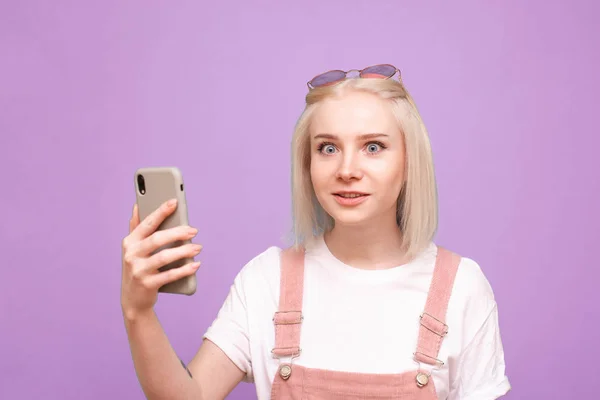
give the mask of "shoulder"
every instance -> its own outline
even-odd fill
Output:
[[[466,298],[474,298],[484,300],[494,301],[494,293],[492,287],[481,266],[476,260],[468,257],[461,256],[454,284],[454,289],[457,290],[460,295]]]
[[[420,257],[423,265],[428,265],[430,269],[430,273],[433,275],[438,254],[443,250],[458,258],[459,262],[453,284],[452,293],[452,297],[471,298],[494,300],[494,294],[491,285],[478,261],[452,249],[432,242],[430,246],[423,252]]]
[[[472,337],[486,321],[489,317],[495,313],[497,309],[497,305],[495,299],[493,289],[480,264],[472,258],[461,256],[452,291],[448,306],[448,319],[463,326],[465,330],[465,337]]]
[[[498,398],[505,394],[511,388],[505,373],[504,352],[500,333],[498,308],[492,287],[484,272],[485,266],[481,266],[476,260],[463,256],[460,260],[448,308],[447,319],[451,334],[447,338],[449,345],[446,349],[449,358],[452,353],[456,361],[449,364],[451,381],[449,398],[454,399],[463,398]]]
[[[247,262],[241,269],[235,278],[234,285],[246,292],[260,293],[266,290],[273,290],[278,287],[280,276],[280,259],[283,249],[277,246],[271,246],[258,254]]]
[[[267,273],[268,275],[274,271],[279,269],[281,253],[283,252],[283,249],[277,246],[270,246],[250,260],[244,265],[239,274],[250,277]]]

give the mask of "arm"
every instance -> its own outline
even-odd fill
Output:
[[[167,399],[171,400],[186,399],[223,399],[245,375],[216,346],[208,342],[204,342],[193,362],[193,374],[189,373],[178,358],[158,320],[154,310],[159,288],[163,285],[194,273],[199,268],[199,263],[191,263],[182,267],[160,272],[159,268],[174,260],[197,255],[201,249],[193,245],[186,245],[164,250],[154,254],[157,249],[168,243],[192,238],[197,231],[188,227],[179,227],[157,232],[157,227],[174,209],[175,203],[166,203],[140,223],[136,206],[130,224],[130,233],[123,241],[123,272],[121,290],[121,303],[125,326],[136,373],[143,391],[148,399]]]
[[[172,347],[153,310],[139,315],[125,317],[125,323],[134,364],[139,381],[147,399],[192,399],[201,400],[224,399],[242,379],[245,374],[215,345],[206,339],[188,367],[192,377],[184,368]]]
[[[499,329],[497,305],[492,300],[480,301],[489,303],[491,309],[476,333],[465,348],[455,364],[451,369],[451,376],[455,376],[450,385],[449,400],[495,400],[505,395],[512,388],[505,374],[504,352]]]

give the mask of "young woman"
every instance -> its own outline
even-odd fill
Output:
[[[142,388],[149,399],[223,399],[240,381],[254,381],[259,399],[497,399],[509,391],[494,294],[478,263],[436,245],[432,240],[437,227],[437,195],[429,138],[414,102],[399,79],[399,71],[391,65],[378,65],[360,70],[352,77],[345,71],[329,71],[310,80],[305,109],[298,122],[293,139],[292,179],[295,244],[286,250],[272,246],[249,262],[235,278],[231,291],[193,360],[185,367],[173,350],[153,310],[159,286],[197,271],[198,263],[160,273],[157,268],[177,258],[198,255],[200,246],[188,245],[147,256],[165,243],[193,237],[197,231],[188,226],[155,233],[158,224],[174,210],[175,204],[166,204],[140,224],[135,207],[130,224],[130,233],[123,241],[122,307],[134,362]]]

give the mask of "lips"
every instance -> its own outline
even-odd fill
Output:
[[[333,197],[334,197],[338,204],[348,207],[356,206],[362,203],[367,199],[369,195],[361,192],[356,192],[345,191],[341,192],[333,193]]]
[[[360,192],[349,192],[343,191],[345,192],[340,192],[332,193],[336,196],[338,196],[344,198],[355,198],[363,196],[367,196],[368,194]]]

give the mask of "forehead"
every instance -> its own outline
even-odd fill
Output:
[[[346,136],[358,135],[368,133],[391,133],[398,130],[397,124],[389,104],[384,100],[373,94],[361,92],[351,92],[337,98],[329,98],[321,102],[315,111],[311,124],[311,136],[324,133]]]

